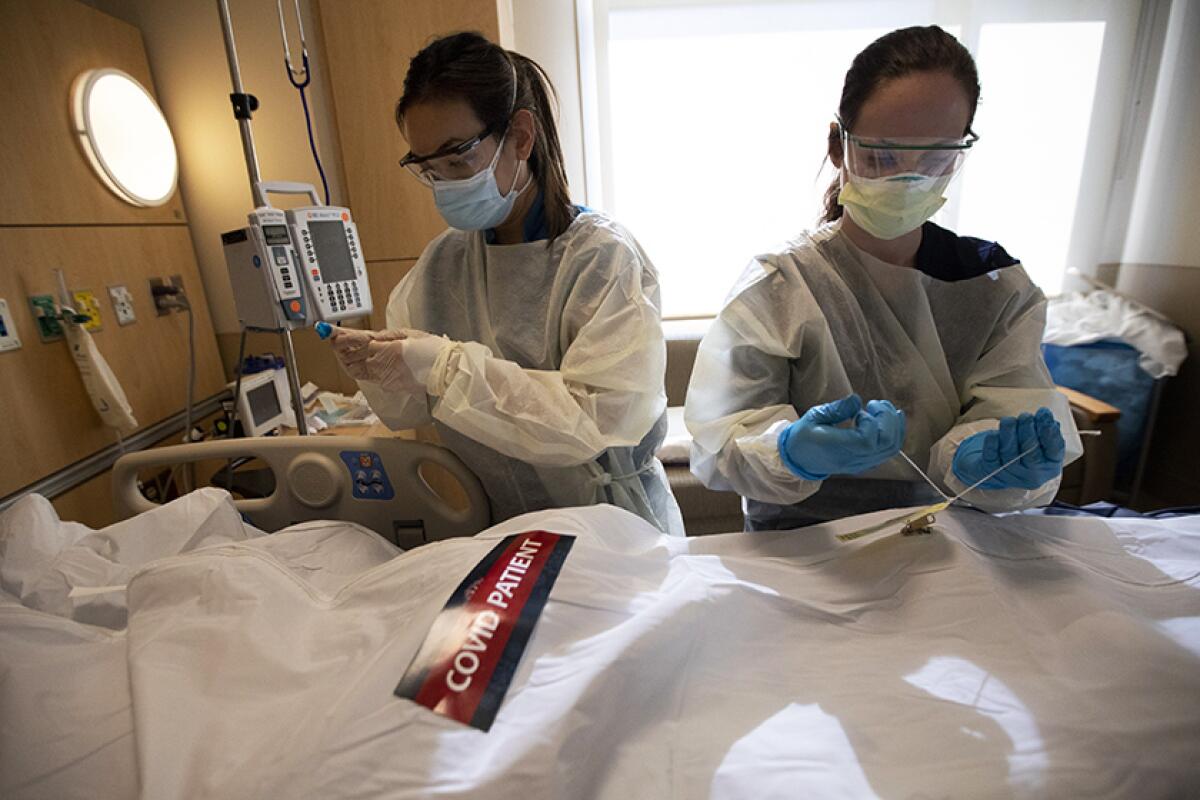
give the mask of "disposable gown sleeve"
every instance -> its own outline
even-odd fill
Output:
[[[778,432],[799,418],[790,398],[791,361],[819,338],[804,333],[819,333],[820,327],[773,318],[783,311],[769,298],[789,294],[776,284],[782,281],[776,273],[764,272],[764,264],[754,261],[739,284],[751,283],[741,291],[737,290],[710,327],[699,347],[686,399],[685,422],[693,438],[690,469],[707,488],[736,492],[744,497],[781,505],[798,503],[819,490],[821,482],[802,479],[785,467],[777,447]],[[825,360],[814,358],[816,366]]]
[[[432,417],[464,435],[510,457],[534,464],[562,467],[591,462],[606,448],[637,446],[665,411],[665,347],[656,292],[657,281],[637,250],[631,247],[609,247],[582,257],[619,260],[598,267],[607,279],[582,278],[564,315],[564,325],[573,332],[557,370],[526,369],[515,362],[496,357],[488,347],[476,342],[457,342],[442,350],[427,379]]]
[[[952,473],[952,462],[959,444],[973,434],[997,428],[1001,417],[1034,412],[1043,405],[1051,410],[1060,424],[1066,447],[1064,466],[1082,455],[1082,445],[1066,397],[1056,389],[1041,354],[1040,345],[1045,322],[1046,302],[1040,291],[1031,285],[1020,295],[1014,297],[1012,313],[1003,318],[964,384],[962,413],[954,426],[930,448],[929,474],[953,495],[969,488]],[[1047,504],[1053,500],[1061,481],[1061,475],[1031,490],[1016,488],[991,490],[975,489],[963,498],[987,512],[1013,511]]]
[[[386,391],[376,383],[359,379],[358,385],[371,408],[385,425],[393,430],[403,430],[431,424],[433,420],[429,407],[427,395],[414,395],[391,393]]]

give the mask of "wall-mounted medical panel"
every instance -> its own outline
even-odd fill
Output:
[[[0,358],[0,406],[5,412],[5,423],[0,426],[0,496],[6,496],[115,442],[113,431],[102,424],[91,403],[65,341],[41,342],[29,302],[14,299],[58,294],[53,269],[62,268],[69,286],[101,287],[118,284],[129,286],[136,325],[106,325],[92,337],[122,385],[140,425],[146,427],[181,411],[185,403],[188,359],[188,327],[185,313],[156,316],[148,288],[149,277],[180,273],[195,315],[196,351],[196,401],[210,397],[224,388],[224,378],[209,313],[186,226],[113,226],[52,228],[0,228],[0,296],[9,299],[9,312],[24,346]]]
[[[7,79],[0,82],[0,172],[6,184],[0,195],[0,225],[145,224],[184,221],[183,206],[177,191],[163,206],[137,207],[118,198],[94,171],[76,133],[72,114],[71,89],[77,77],[89,69],[114,68],[129,74],[153,94],[153,84],[139,29],[75,0],[0,0],[0,56]]]

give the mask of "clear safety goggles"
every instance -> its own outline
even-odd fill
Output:
[[[486,167],[494,154],[490,148],[480,146],[497,130],[493,127],[489,127],[476,136],[457,144],[448,145],[427,156],[416,156],[411,151],[398,162],[425,185],[432,187],[435,182],[467,179],[472,177]]]
[[[843,151],[846,167],[851,174],[865,178],[883,178],[901,174],[937,177],[952,175],[960,168],[969,150],[978,139],[976,134],[969,131],[967,136],[955,139],[929,138],[878,138],[860,137],[849,133],[839,120],[839,127],[842,132]]]

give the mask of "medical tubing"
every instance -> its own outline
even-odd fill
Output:
[[[951,498],[922,470],[914,462],[902,449],[898,453],[942,498],[947,501],[951,501]]]
[[[243,327],[241,333],[238,357],[235,367],[236,379],[229,425],[226,438],[234,439],[234,430],[237,420],[238,402],[243,374],[243,362],[245,354],[245,348],[247,337],[248,328]]]
[[[192,431],[195,381],[195,334],[194,317],[190,301],[181,293],[177,298],[186,312],[188,317],[189,360],[185,414],[185,443],[192,443]],[[185,472],[186,483],[189,492],[194,486],[194,464],[189,464]]]
[[[304,83],[298,85],[293,80],[293,85],[297,86],[304,111],[310,148],[323,185],[324,202],[327,207],[330,203],[330,193],[327,178],[315,142],[311,117],[309,108],[306,98],[305,87],[308,83],[307,77]],[[305,67],[307,72],[307,56],[305,56]]]
[[[963,497],[966,493],[971,491],[978,487],[983,483],[1018,461],[1022,458],[1038,450],[1041,445],[1039,443],[1034,445],[1019,454],[959,493],[948,501],[952,503]]]
[[[243,372],[243,362],[247,337],[247,328],[243,327],[241,332],[238,357],[235,368],[236,378],[232,405],[225,438],[230,439],[234,438],[234,430],[237,419],[237,408]],[[229,458],[226,464],[226,490],[231,493],[233,480],[232,476],[234,469],[234,458]]]
[[[285,69],[290,83],[298,90],[305,116],[307,132],[311,151],[322,182],[325,206],[330,205],[330,194],[327,178],[315,142],[310,110],[307,101],[305,90],[311,83],[311,75],[309,61],[304,36],[298,0],[295,6],[298,27],[300,35],[302,58],[302,69],[298,71],[292,68],[290,48],[288,42],[281,0],[277,0],[277,10],[285,59]],[[303,76],[302,80],[297,79],[298,74]]]

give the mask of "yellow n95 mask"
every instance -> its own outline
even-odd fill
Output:
[[[857,225],[875,238],[887,240],[894,239],[916,229],[933,216],[946,202],[944,192],[953,177],[953,173],[936,177],[931,177],[915,173],[904,173],[878,178],[866,178],[852,174],[848,170],[843,173],[843,184],[837,200]]]

